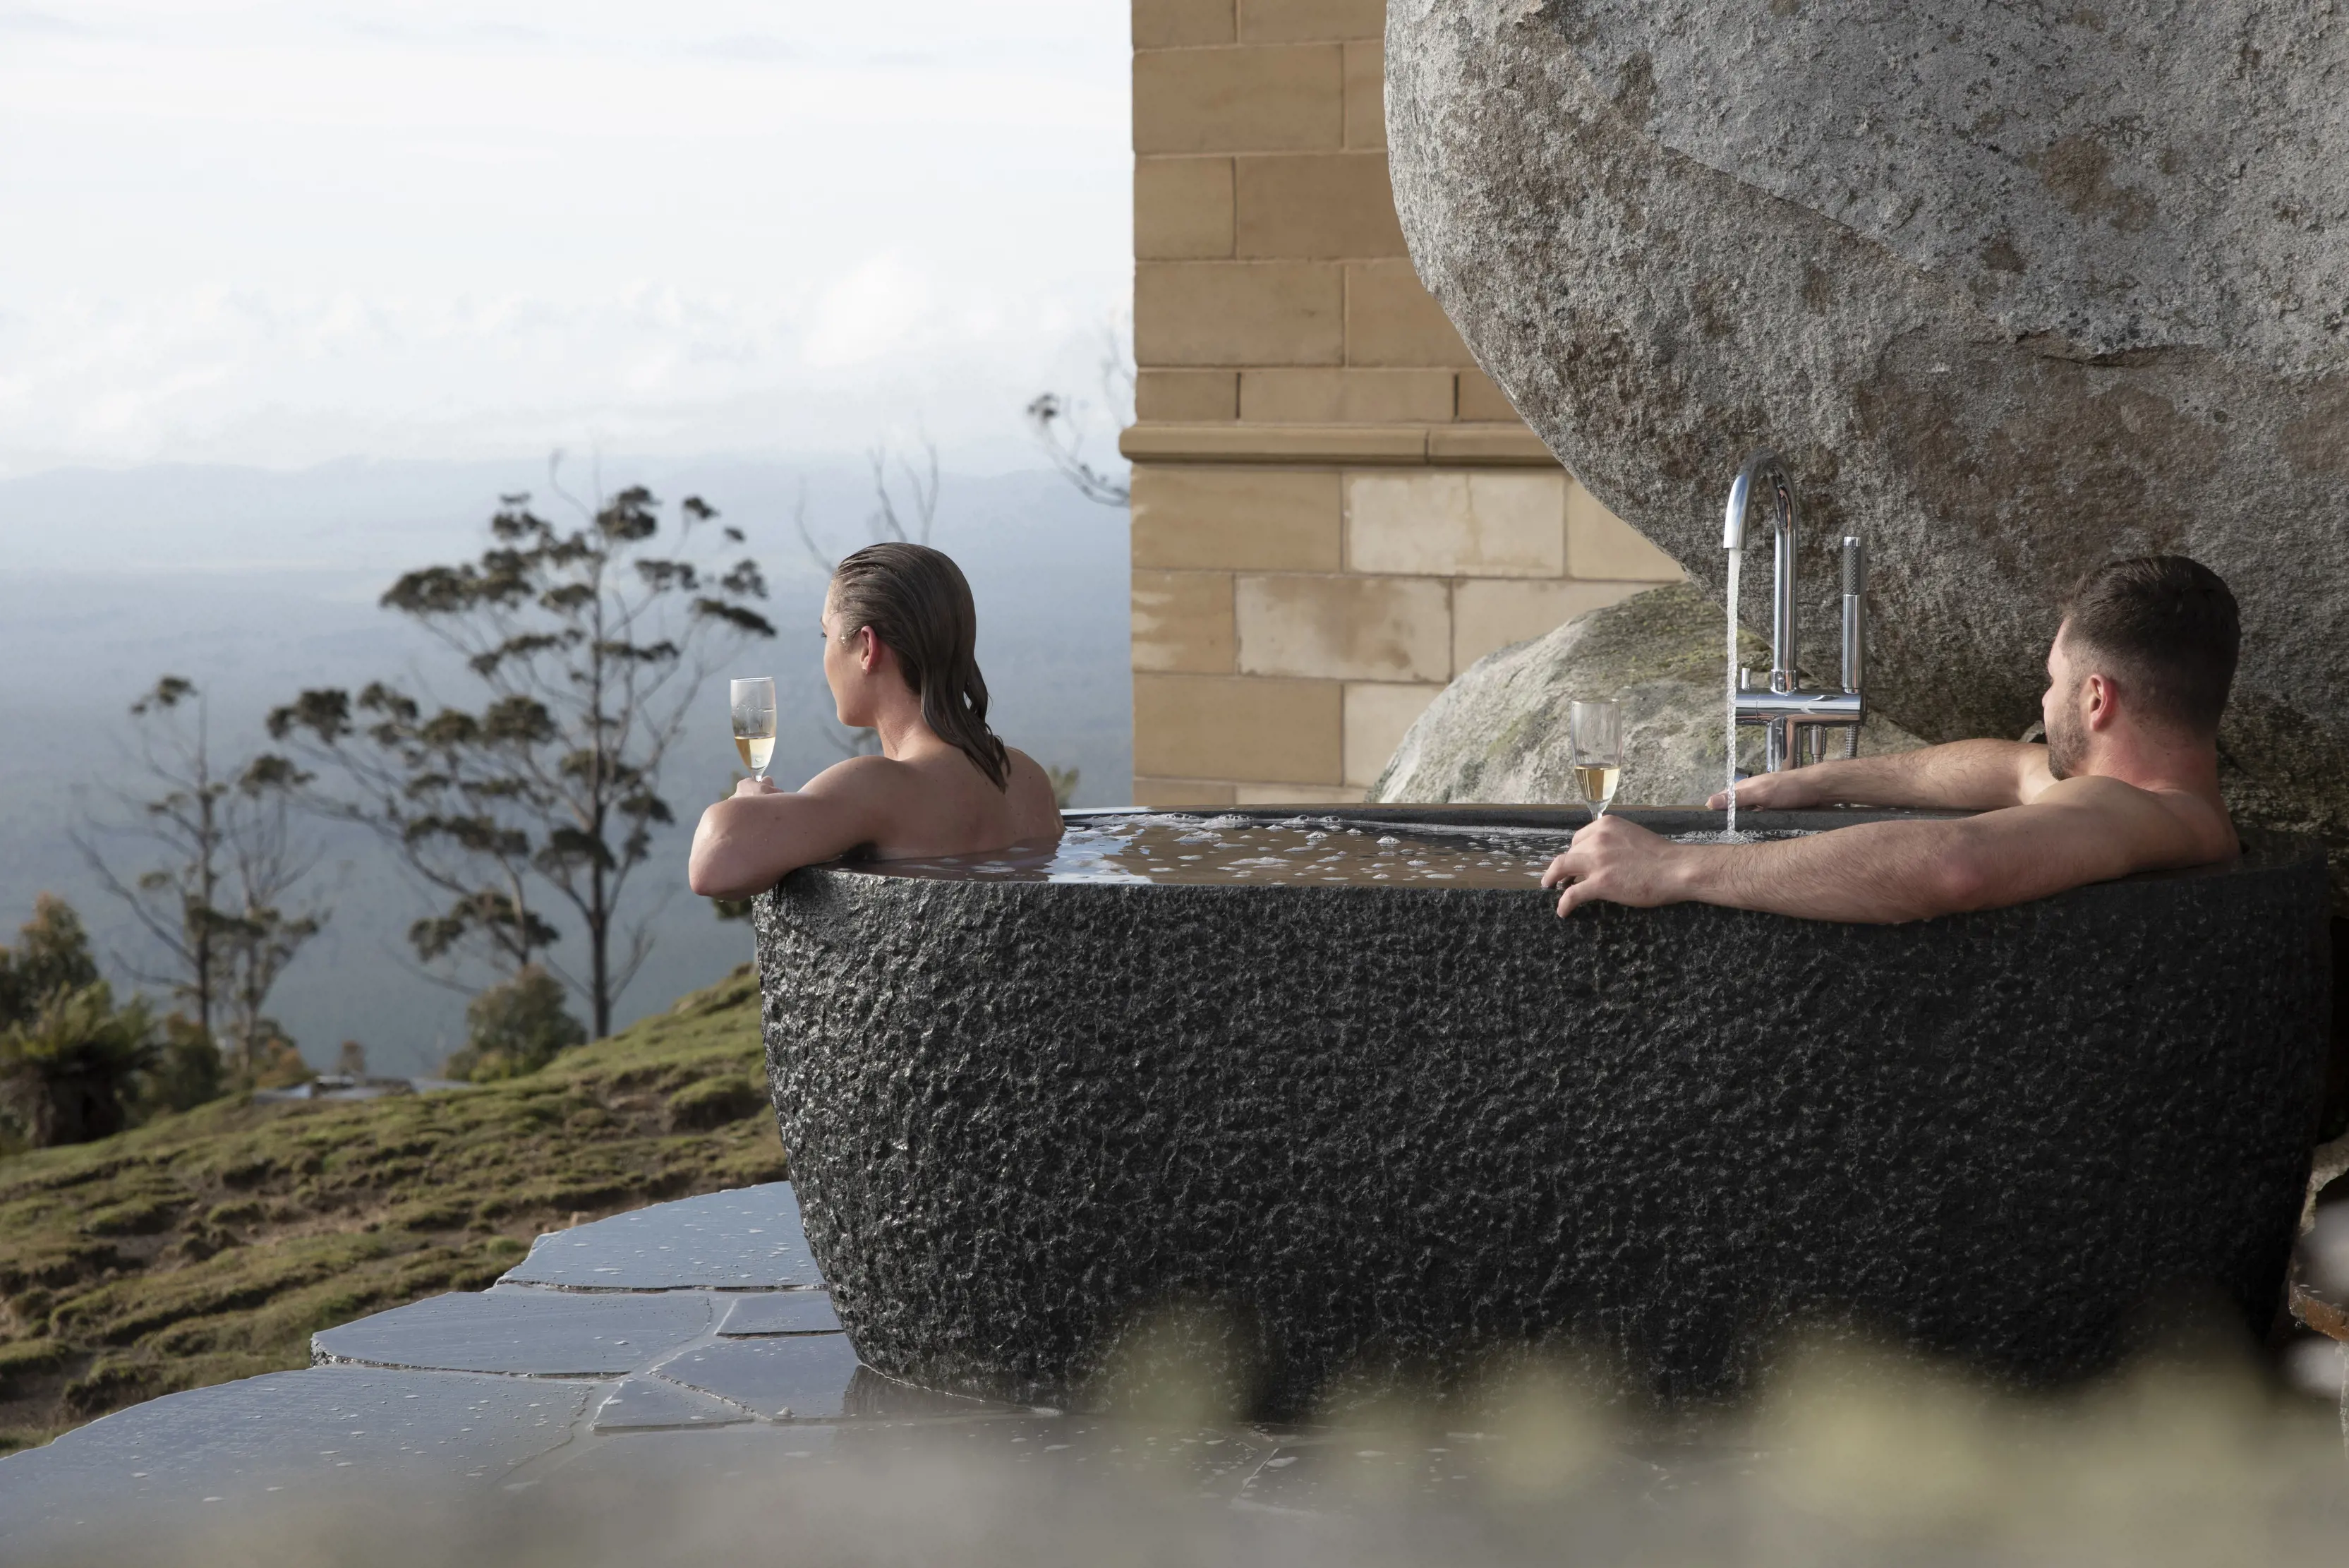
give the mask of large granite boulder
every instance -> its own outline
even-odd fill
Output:
[[[1566,709],[1575,698],[1616,698],[1624,707],[1626,757],[1618,799],[1625,805],[1698,805],[1724,783],[1725,653],[1722,609],[1696,589],[1676,583],[1585,614],[1545,636],[1488,654],[1454,680],[1413,725],[1367,797],[1371,802],[1531,804],[1575,801]],[[1871,714],[1861,742],[1867,754],[1912,749],[1921,742]],[[1741,656],[1754,668],[1767,667],[1767,647],[1749,631],[1741,631]],[[1743,766],[1758,766],[1759,730],[1748,730],[1740,750]]]
[[[2349,16],[2273,0],[2015,6],[2005,0],[1835,6],[1788,0],[1390,0],[1387,100],[1394,194],[1417,268],[1487,370],[1588,488],[1722,596],[1721,504],[1741,456],[1765,443],[1786,454],[1811,514],[1802,573],[1813,657],[1833,639],[1831,536],[1849,529],[1870,541],[1878,600],[1871,696],[1888,716],[1929,740],[2018,732],[2033,717],[2058,597],[2083,569],[2113,554],[2179,549],[2221,571],[2243,603],[2247,647],[2223,747],[2243,814],[2349,845]],[[1766,566],[1747,574],[1744,623],[1766,626]]]

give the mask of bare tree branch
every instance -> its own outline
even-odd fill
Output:
[[[798,488],[793,509],[793,525],[808,558],[818,573],[828,579],[836,566],[836,558],[820,545],[808,526],[806,485],[803,479]]]
[[[867,454],[876,507],[869,521],[876,538],[928,545],[932,538],[940,491],[940,472],[936,443],[925,435],[920,441],[920,462],[901,453],[894,454],[895,477],[891,475],[892,454],[886,441],[875,445]],[[900,482],[905,492],[903,508],[894,490]]]
[[[1121,315],[1103,326],[1098,371],[1101,396],[1098,405],[1052,390],[1042,391],[1027,404],[1024,412],[1033,435],[1057,472],[1088,499],[1105,505],[1124,506],[1131,501],[1130,483],[1107,468],[1095,468],[1083,455],[1089,430],[1101,416],[1111,425],[1110,439],[1113,445],[1117,431],[1133,422],[1136,374],[1133,353],[1130,318]]]

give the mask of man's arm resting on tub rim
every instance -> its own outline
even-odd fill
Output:
[[[1828,920],[1887,924],[2015,904],[2133,872],[2209,864],[2234,854],[2233,832],[2218,814],[2179,792],[2144,790],[2108,777],[2087,776],[2054,783],[2032,802],[1958,820],[1866,823],[1792,839],[1748,845],[1680,845],[1611,815],[1578,831],[1572,846],[1544,873],[1543,887],[1562,888],[1559,915],[1598,899],[1639,907],[1692,901]]]
[[[1985,811],[2030,803],[2054,783],[2044,745],[1976,739],[1862,758],[1828,761],[1753,777],[1738,784],[1737,804],[1751,810],[1801,809],[1838,804]],[[1726,809],[1729,797],[1725,791],[1714,794],[1706,804],[1713,809]]]

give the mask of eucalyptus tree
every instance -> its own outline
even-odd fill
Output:
[[[189,1013],[201,1038],[225,1043],[237,1071],[249,1072],[256,1043],[274,1033],[265,1005],[278,981],[327,919],[324,907],[291,908],[289,900],[316,867],[316,853],[294,825],[294,796],[309,779],[285,756],[266,751],[222,757],[212,742],[208,701],[192,680],[168,673],[131,707],[144,784],[117,791],[116,815],[76,835],[76,842],[100,885],[126,906],[160,959],[129,964],[137,980],[163,986]]]
[[[580,500],[563,491],[557,465],[550,488],[576,518],[565,527],[537,514],[527,493],[502,495],[478,559],[407,572],[380,598],[455,655],[472,692],[469,702],[442,701],[394,680],[307,690],[269,716],[269,729],[325,778],[307,792],[318,809],[372,829],[392,846],[437,906],[408,931],[419,961],[442,969],[471,959],[509,978],[536,964],[554,970],[586,999],[595,1035],[608,1033],[615,1002],[653,946],[648,917],[627,909],[630,884],[651,854],[656,829],[675,821],[660,777],[708,677],[748,639],[772,638],[775,628],[755,607],[768,593],[759,565],[746,555],[719,561],[746,539],[698,497],[688,496],[669,514],[644,486]],[[583,958],[572,966],[556,957],[565,921],[576,923]]]

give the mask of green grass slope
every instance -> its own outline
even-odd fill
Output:
[[[748,966],[717,986],[681,1000],[672,1011],[564,1055],[536,1075],[470,1091],[350,1103],[255,1105],[239,1096],[95,1143],[0,1159],[0,1452],[37,1442],[100,1414],[168,1392],[307,1364],[312,1332],[426,1295],[483,1287],[523,1254],[535,1233],[660,1200],[783,1178],[787,1172],[761,1073],[757,983]]]

